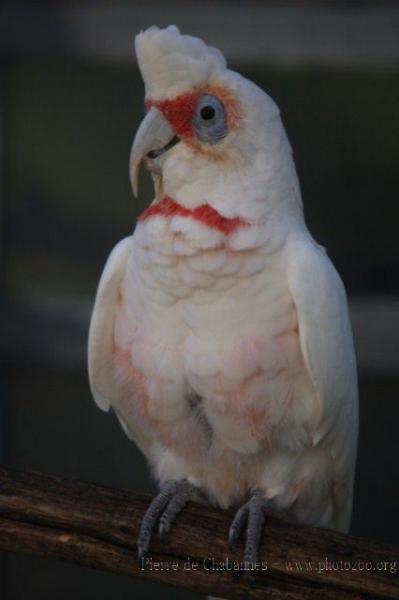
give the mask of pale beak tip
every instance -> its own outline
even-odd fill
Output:
[[[139,177],[140,165],[141,161],[139,162],[135,161],[131,166],[130,171],[130,175],[131,183],[133,194],[136,199],[138,198],[138,189]]]

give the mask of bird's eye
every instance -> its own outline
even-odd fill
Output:
[[[215,144],[223,140],[228,132],[226,113],[223,103],[216,97],[211,95],[205,95],[200,98],[197,106],[194,118],[194,125],[198,138],[203,142],[211,144]]]
[[[200,114],[202,119],[207,120],[208,120],[212,119],[215,115],[215,109],[210,105],[205,105],[201,110]]]

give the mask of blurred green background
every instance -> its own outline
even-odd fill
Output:
[[[352,533],[398,544],[398,509],[399,337],[398,159],[399,155],[399,40],[396,44],[391,31],[399,28],[399,12],[391,2],[279,2],[242,4],[222,2],[83,2],[40,3],[38,8],[16,2],[6,4],[0,13],[1,157],[0,176],[2,277],[1,281],[2,349],[0,433],[2,461],[7,465],[89,480],[140,491],[153,490],[143,458],[122,432],[114,417],[101,413],[90,399],[85,358],[88,321],[99,276],[109,251],[118,240],[132,232],[138,213],[153,199],[150,181],[145,177],[138,202],[131,194],[127,168],[130,145],[143,113],[143,88],[132,51],[133,35],[146,25],[175,23],[227,51],[230,65],[263,87],[279,105],[293,148],[301,182],[308,225],[318,242],[326,247],[344,280],[349,295],[359,363],[361,411],[361,435]],[[22,556],[3,555],[1,565],[0,598],[6,600],[35,599],[194,598],[192,594],[76,567]]]

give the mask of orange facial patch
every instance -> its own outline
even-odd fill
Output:
[[[226,112],[228,125],[230,130],[236,129],[241,125],[243,118],[242,110],[236,98],[230,89],[222,86],[215,85],[211,85],[201,90],[201,94],[208,94],[217,97],[224,105]]]

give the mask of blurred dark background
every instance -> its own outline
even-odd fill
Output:
[[[130,146],[143,111],[143,88],[133,53],[133,34],[150,25],[176,23],[184,32],[200,36],[226,53],[230,65],[265,88],[279,105],[294,149],[309,227],[320,244],[326,246],[348,289],[358,358],[360,381],[361,432],[352,533],[398,544],[399,532],[398,428],[399,418],[399,250],[398,237],[399,197],[399,7],[397,2],[271,2],[121,1],[106,2],[3,2],[0,13],[0,230],[2,268],[1,285],[1,371],[0,454],[5,465],[80,478],[139,491],[152,491],[145,462],[112,417],[99,411],[91,400],[86,373],[86,339],[90,312],[103,263],[114,244],[132,231],[137,215],[153,197],[148,180],[144,183],[139,202],[133,199],[126,171]],[[190,594],[95,571],[22,556],[4,555],[1,562],[0,599],[10,600],[166,598],[195,598]]]

